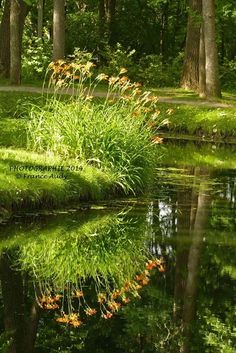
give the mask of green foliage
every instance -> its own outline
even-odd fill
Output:
[[[87,11],[80,11],[75,13],[69,13],[67,17],[66,26],[66,31],[69,35],[67,36],[66,45],[66,51],[69,55],[73,53],[75,47],[79,47],[87,51],[93,52],[97,47],[99,43],[98,27],[97,14],[93,12]]]
[[[220,73],[221,81],[223,85],[223,87],[235,87],[236,77],[236,60],[227,60],[226,58],[222,65],[221,63],[220,69]]]
[[[101,53],[102,60],[106,64],[100,68],[99,67],[99,71],[105,72],[109,75],[118,75],[121,67],[125,68],[128,70],[129,76],[133,79],[137,78],[135,77],[138,69],[137,66],[134,61],[135,50],[128,50],[124,49],[120,43],[117,43],[115,48],[112,48],[109,46],[107,44]]]
[[[10,332],[5,332],[1,334],[0,335],[0,345],[1,353],[8,353],[12,342],[12,337],[11,339],[12,333]]]
[[[24,40],[24,50],[22,60],[22,72],[24,79],[28,81],[37,79],[42,80],[44,79],[46,70],[51,60],[52,46],[50,42],[46,38],[43,42],[40,38],[35,37],[29,38],[25,37]]]
[[[205,324],[208,328],[207,332],[204,327],[202,333],[206,344],[206,348],[205,353],[234,353],[236,346],[236,329],[230,325],[223,323],[220,319],[208,312],[204,319],[206,320]]]
[[[182,59],[183,55],[182,54],[177,57],[173,60],[168,62],[163,62],[163,59],[160,55],[148,55],[141,58],[139,62],[138,69],[137,78],[146,85],[150,86],[163,87],[169,87],[178,86],[180,79],[182,63]]]

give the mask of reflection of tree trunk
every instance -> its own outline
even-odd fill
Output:
[[[188,242],[184,240],[183,244],[181,243],[183,234],[185,236],[189,235],[191,206],[190,202],[191,198],[191,190],[186,190],[188,191],[178,193],[178,218],[176,239],[177,243],[176,255],[175,276],[174,301],[173,316],[175,321],[178,321],[182,315],[183,294],[185,287],[186,281],[187,263],[189,248]]]
[[[194,188],[196,182],[196,177],[198,174],[198,169],[196,168],[187,172],[190,174],[194,174],[195,178],[194,179],[193,185],[190,185],[190,188],[178,193],[178,218],[176,239],[177,241],[176,259],[175,274],[174,305],[173,312],[173,317],[176,322],[180,320],[182,316],[183,310],[183,294],[185,289],[186,283],[186,278],[188,258],[189,253],[190,231],[192,229],[195,219],[196,210],[197,204],[197,199],[196,194]],[[184,241],[182,240],[184,235]]]
[[[20,272],[13,269],[10,255],[6,254],[1,256],[0,265],[0,274],[4,312],[4,319],[5,331],[10,333],[12,338],[12,343],[9,349],[8,353],[33,353],[37,330],[39,317],[39,309],[36,302],[32,305],[28,318],[26,315],[27,311],[25,305],[23,280]]]
[[[188,262],[188,273],[185,292],[183,314],[183,329],[184,341],[180,351],[183,353],[190,353],[191,327],[195,316],[196,308],[197,286],[197,281],[199,269],[201,252],[203,237],[204,232],[207,225],[208,219],[208,211],[210,202],[210,198],[206,191],[204,182],[200,183],[198,198],[196,214],[194,226],[192,230],[192,242],[189,253]]]

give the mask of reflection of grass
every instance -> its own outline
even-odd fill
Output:
[[[55,228],[36,230],[32,230],[34,235],[30,241],[26,241],[20,248],[20,262],[23,269],[31,272],[36,279],[47,280],[53,279],[57,285],[63,286],[67,281],[77,283],[79,273],[81,279],[85,279],[92,276],[95,280],[100,274],[107,282],[112,278],[116,278],[116,281],[122,281],[130,279],[137,271],[139,262],[145,260],[145,251],[142,246],[143,242],[143,235],[140,228],[140,237],[136,234],[132,233],[133,225],[125,222],[122,214],[107,214],[82,223],[78,222],[71,224],[60,224]]]
[[[200,144],[202,145],[191,143],[184,144],[178,143],[173,143],[169,142],[169,143],[160,147],[160,152],[162,152],[162,157],[161,164],[189,166],[197,167],[195,166],[203,167],[205,166],[214,168],[223,169],[236,169],[236,152],[235,147],[231,148],[226,148],[209,144]]]

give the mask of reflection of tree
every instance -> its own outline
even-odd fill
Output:
[[[35,304],[31,305],[26,301],[27,286],[32,287],[32,279],[38,289],[37,293],[40,304],[47,309],[55,309],[59,306],[55,294],[59,294],[58,297],[63,310],[66,314],[63,319],[70,317],[67,322],[75,327],[80,324],[77,313],[82,310],[84,316],[96,314],[99,309],[103,314],[104,318],[108,318],[122,306],[129,302],[131,297],[138,295],[137,287],[149,281],[148,275],[144,273],[139,280],[135,281],[135,275],[140,271],[145,269],[145,262],[147,255],[142,222],[137,224],[130,220],[125,220],[125,213],[111,213],[98,217],[94,217],[88,221],[61,224],[54,226],[38,227],[27,232],[28,242],[24,237],[25,229],[20,227],[11,241],[7,240],[6,244],[11,244],[14,256],[10,257],[10,249],[6,250],[1,260],[1,272],[2,292],[6,331],[13,331],[13,342],[9,353],[31,353],[34,345],[37,328],[39,307]],[[30,281],[23,279],[22,273],[26,273]],[[98,308],[90,307],[91,303],[95,303]]]
[[[2,298],[4,309],[4,320],[5,330],[11,333],[12,342],[9,349],[8,353],[33,353],[37,330],[39,317],[39,309],[35,301],[29,306],[26,301],[25,292],[28,284],[26,278],[24,281],[21,273],[13,268],[13,261],[11,255],[6,253],[1,256],[0,263],[0,274],[2,293]]]
[[[210,198],[208,193],[206,189],[206,180],[202,179],[200,182],[197,202],[195,219],[193,227],[191,231],[192,242],[189,250],[188,263],[188,272],[186,281],[186,285],[184,298],[183,315],[183,328],[184,340],[183,344],[181,348],[181,352],[186,353],[190,352],[190,348],[191,346],[190,342],[191,336],[191,327],[192,327],[196,312],[196,302],[198,287],[198,281],[197,281],[199,273],[200,260],[203,238],[203,236],[207,225],[208,219],[208,214],[210,203]]]

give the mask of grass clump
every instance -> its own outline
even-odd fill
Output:
[[[65,158],[74,158],[86,164],[91,164],[103,170],[109,170],[116,175],[116,185],[126,193],[141,191],[149,178],[153,165],[154,152],[155,152],[150,124],[150,119],[155,119],[156,99],[148,92],[142,93],[137,83],[131,83],[127,76],[125,76],[126,70],[122,68],[118,77],[109,77],[102,73],[92,81],[91,72],[92,64],[68,63],[61,61],[51,65],[52,75],[48,85],[55,88],[54,96],[48,99],[48,103],[42,108],[34,107],[30,113],[30,121],[28,127],[28,148],[38,152],[50,152]],[[97,84],[103,80],[108,81],[109,88],[105,99],[94,104],[92,95]],[[74,94],[68,102],[62,101],[57,88],[72,89]],[[91,84],[84,85],[89,79]]]

